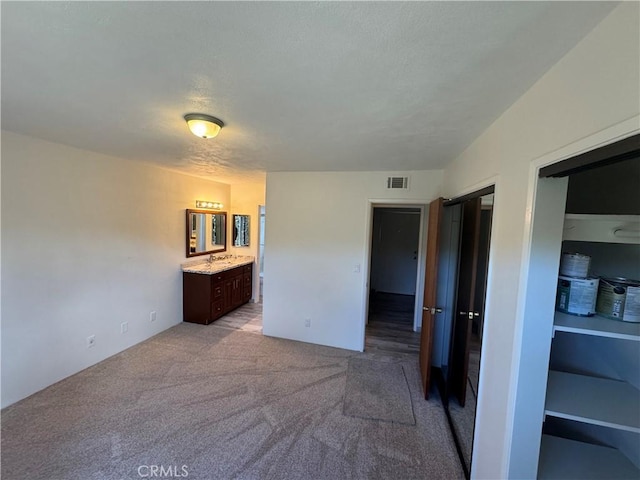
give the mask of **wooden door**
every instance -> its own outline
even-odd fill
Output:
[[[435,305],[436,297],[440,231],[444,198],[438,198],[430,203],[427,236],[427,247],[425,273],[425,285],[423,301],[422,324],[419,359],[422,380],[425,399],[429,398],[432,349],[435,316],[439,310]]]
[[[467,201],[463,204],[461,237],[458,276],[458,286],[452,338],[452,345],[449,364],[449,374],[448,383],[450,392],[456,396],[461,406],[465,406],[467,382],[470,340],[474,316],[480,315],[475,309],[475,292],[477,272],[480,227],[481,199],[476,198]]]

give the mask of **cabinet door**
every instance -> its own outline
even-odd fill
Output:
[[[232,300],[233,308],[237,307],[243,303],[243,274],[242,273],[234,275],[233,280],[233,289]]]
[[[253,294],[252,277],[252,270],[253,264],[242,266],[243,270],[243,303],[247,302],[251,299]]]
[[[243,302],[247,302],[251,299],[252,295],[252,277],[251,273],[245,273],[243,276]]]
[[[223,291],[224,297],[224,302],[223,311],[224,313],[228,312],[234,308],[235,308],[233,304],[235,279],[234,277],[229,276],[225,278]]]

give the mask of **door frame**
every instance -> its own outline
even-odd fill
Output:
[[[530,213],[525,224],[522,249],[522,264],[517,295],[517,315],[515,320],[509,389],[509,400],[505,414],[507,419],[504,445],[505,459],[503,470],[510,477],[529,477],[537,473],[540,444],[540,426],[544,413],[544,406],[548,368],[548,351],[551,347],[551,334],[557,282],[557,264],[540,262],[540,253],[550,241],[561,246],[564,217],[564,203],[566,199],[566,185],[548,178],[541,178],[541,170],[579,156],[591,156],[591,152],[640,134],[637,116],[534,159],[529,166],[526,210]],[[546,230],[540,235],[538,225],[554,220],[558,225],[552,235]],[[558,165],[547,171],[558,169],[563,170],[563,166]],[[531,421],[532,416],[541,422]],[[547,311],[541,311],[542,305]]]
[[[264,256],[264,248],[260,243],[260,237],[264,234],[261,219],[264,209],[265,220],[266,218],[266,208],[264,204],[259,204],[257,210],[257,219],[255,227],[255,232],[256,236],[255,241],[257,246],[256,251],[256,257],[255,266],[253,274],[253,303],[260,303],[260,285],[263,280],[263,272],[260,271],[260,261],[261,255]]]
[[[415,332],[420,331],[421,325],[421,315],[423,304],[422,295],[418,294],[424,289],[424,268],[421,267],[425,260],[426,254],[426,244],[425,227],[428,220],[428,205],[429,201],[423,200],[397,199],[368,199],[368,206],[366,211],[365,224],[365,257],[363,267],[363,276],[364,284],[362,304],[364,313],[361,322],[362,345],[361,350],[364,351],[366,326],[368,321],[369,291],[370,285],[371,258],[373,227],[373,216],[374,208],[415,208],[420,209],[420,217],[418,245],[418,253],[416,279],[416,298],[414,306],[414,312],[413,329]]]

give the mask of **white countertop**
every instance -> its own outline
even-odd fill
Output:
[[[240,266],[250,264],[254,262],[254,256],[223,256],[219,258],[214,258],[213,262],[209,262],[208,257],[204,259],[189,262],[181,264],[183,272],[211,275],[235,268]]]

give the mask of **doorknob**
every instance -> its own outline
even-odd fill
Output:
[[[474,315],[474,312],[466,312],[462,311],[461,310],[460,315],[465,316],[467,316],[470,320],[473,319]],[[480,315],[476,313],[475,315],[477,316]]]
[[[426,311],[430,311],[431,314],[442,313],[443,310],[441,308],[429,307],[423,307],[423,310]]]

